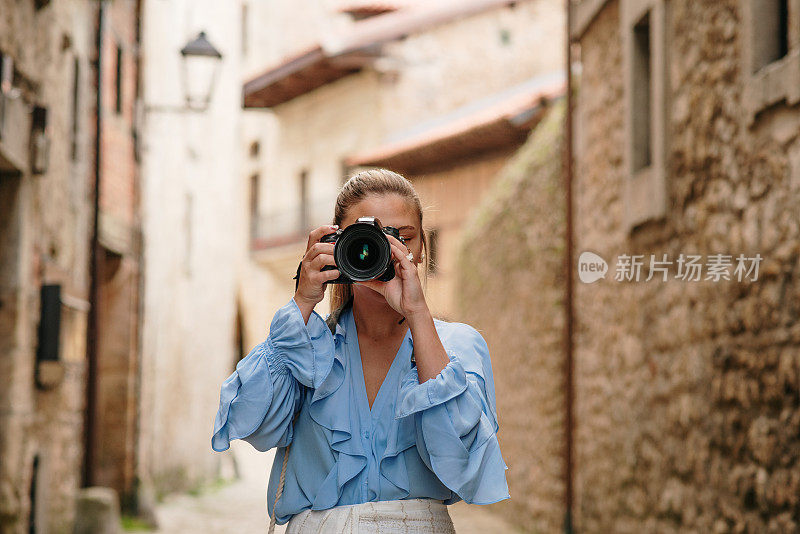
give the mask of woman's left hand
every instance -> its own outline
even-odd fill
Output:
[[[416,263],[409,260],[407,256],[408,252],[407,247],[393,236],[386,234],[390,243],[395,272],[395,277],[387,282],[374,280],[354,283],[370,288],[383,295],[389,305],[395,310],[407,318],[418,313],[423,313],[428,310],[421,284]]]

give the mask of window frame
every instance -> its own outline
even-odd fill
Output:
[[[625,76],[624,101],[625,114],[624,125],[626,143],[624,161],[625,168],[624,191],[624,225],[632,233],[640,224],[665,218],[667,213],[666,174],[666,158],[668,142],[668,62],[669,38],[667,33],[669,12],[664,0],[622,0],[620,21],[623,51],[623,67]],[[637,144],[634,134],[636,130],[634,126],[635,50],[635,32],[637,26],[645,16],[649,16],[650,46],[650,93],[649,97],[650,117],[650,164],[635,170],[635,152]]]
[[[743,78],[742,106],[745,112],[743,116],[747,127],[752,127],[761,112],[783,101],[790,106],[800,103],[800,0],[788,0],[788,51],[786,55],[755,70],[755,54],[754,49],[756,4],[761,0],[739,0],[743,17],[742,32],[742,54],[743,66],[741,70]]]
[[[251,242],[258,237],[258,221],[261,210],[261,176],[259,172],[255,172],[250,175],[249,182],[249,200],[250,231],[249,235]]]
[[[72,79],[70,99],[70,161],[75,162],[79,160],[79,140],[81,133],[81,107],[82,71],[81,58],[75,54],[72,63]]]
[[[124,51],[122,45],[118,41],[114,40],[114,59],[115,63],[113,72],[114,80],[113,86],[114,88],[114,105],[113,109],[115,115],[122,115],[123,113],[124,102],[123,98],[124,84],[123,75],[124,77]]]

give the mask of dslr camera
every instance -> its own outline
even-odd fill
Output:
[[[395,271],[392,259],[391,249],[387,234],[393,236],[405,245],[405,240],[401,237],[398,229],[390,226],[382,226],[379,219],[375,217],[361,217],[354,223],[331,234],[327,234],[321,238],[320,242],[334,243],[334,259],[336,266],[326,265],[321,270],[332,270],[338,268],[341,274],[338,278],[325,282],[342,284],[368,280],[389,281],[395,277]]]

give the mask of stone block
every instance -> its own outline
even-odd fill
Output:
[[[74,534],[122,534],[119,499],[117,493],[112,488],[98,487],[91,487],[80,490],[77,500],[77,509]]]

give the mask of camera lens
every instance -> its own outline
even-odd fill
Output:
[[[348,247],[346,254],[349,264],[357,270],[364,271],[372,269],[377,263],[379,253],[376,244],[367,239],[361,238],[351,243]]]
[[[390,263],[391,257],[391,249],[388,239],[382,230],[373,225],[364,223],[355,223],[345,229],[336,244],[334,251],[334,259],[340,271],[354,281],[365,281],[377,278],[385,273]]]

